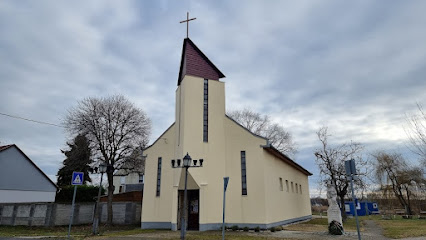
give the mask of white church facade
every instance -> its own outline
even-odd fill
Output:
[[[180,229],[180,217],[183,209],[188,211],[188,229],[199,230],[218,230],[222,224],[223,177],[230,177],[226,195],[226,222],[228,226],[268,228],[311,218],[308,178],[312,174],[269,144],[267,139],[252,133],[227,116],[225,110],[225,83],[219,80],[225,76],[198,48],[190,39],[184,39],[176,98],[175,122],[150,146],[146,149],[145,182],[143,197],[141,225],[142,229]],[[188,179],[188,196],[187,207],[183,208],[183,198],[185,168],[172,168],[171,159],[181,159],[188,153],[194,159],[203,159],[203,167],[189,168]]]

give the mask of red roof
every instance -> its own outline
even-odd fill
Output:
[[[180,70],[178,78],[178,86],[185,75],[190,75],[213,80],[218,80],[225,77],[225,76],[201,51],[189,38],[184,39],[181,61]]]

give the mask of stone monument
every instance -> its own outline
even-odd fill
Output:
[[[327,186],[327,197],[329,206],[327,211],[328,219],[328,224],[330,224],[333,220],[341,224],[342,226],[342,221],[341,212],[336,200],[337,196],[337,193],[334,186],[330,184],[328,185]]]

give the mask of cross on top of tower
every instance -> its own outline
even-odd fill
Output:
[[[187,38],[189,38],[189,29],[188,31],[189,27],[189,21],[195,20],[197,18],[193,18],[189,19],[189,12],[187,12],[187,19],[179,22],[182,23],[186,22],[187,24]]]

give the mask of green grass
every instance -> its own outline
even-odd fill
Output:
[[[234,232],[228,231],[224,234],[226,234],[226,239],[229,240],[255,240],[276,239],[285,239],[283,238],[278,238],[268,235],[259,235],[251,233],[245,232]],[[222,235],[221,231],[209,231],[207,232],[188,232],[186,236],[186,239],[193,240],[214,240],[221,239]],[[180,239],[178,238],[173,238],[176,239]]]
[[[402,219],[399,215],[396,219],[388,220],[382,220],[381,217],[375,220],[384,230],[383,234],[387,237],[392,238],[396,238],[417,237],[426,236],[426,219]]]
[[[30,236],[49,236],[66,237],[68,234],[68,226],[42,227],[15,226],[0,226],[0,236],[3,237]],[[152,231],[154,230],[141,230],[139,225],[135,225],[123,226],[117,225],[115,226],[100,226],[99,229],[100,235],[110,235],[114,236],[115,234],[122,235],[129,235]],[[92,235],[92,225],[79,225],[77,226],[72,226],[71,235],[77,238],[83,238]]]
[[[288,226],[284,228],[285,230],[304,231],[312,232],[319,231],[328,231],[328,221],[327,217],[322,217],[324,218],[315,218],[308,221]],[[345,231],[356,231],[356,222],[355,218],[351,218],[351,219],[348,218],[343,224]],[[360,230],[363,231],[363,225],[361,222],[360,225]],[[360,218],[360,222],[362,221],[362,218]]]
[[[139,225],[121,226],[100,226],[100,237],[92,236],[92,225],[80,225],[78,226],[73,226],[71,233],[74,239],[83,239],[87,238],[102,239],[106,237],[110,237],[118,239],[121,236],[144,234],[163,237],[169,239],[179,239],[179,232],[175,232],[163,230],[142,230]],[[383,232],[386,237],[393,238],[415,237],[426,236],[426,219],[403,219],[398,215],[396,219],[388,220],[382,220],[381,216],[364,216],[359,218],[361,223],[361,231],[364,231],[362,220],[373,220],[383,228]],[[46,227],[10,226],[0,226],[0,237],[33,236],[53,236],[65,238],[68,232],[68,226]],[[328,222],[326,217],[322,218],[316,218],[309,221],[288,226],[283,230],[290,230],[310,232],[322,232],[327,231]],[[235,240],[254,240],[277,239],[268,234],[256,234],[252,232],[238,232],[226,231],[226,239]],[[207,232],[187,232],[187,239],[191,240],[200,239],[208,240],[212,239],[221,239],[221,231],[209,231]],[[345,231],[356,231],[356,225],[355,218],[350,218],[344,224]]]

